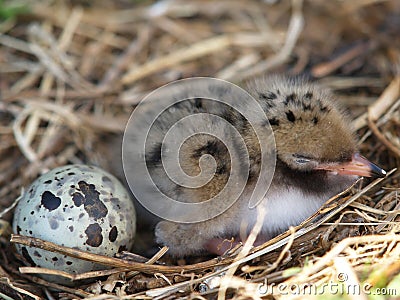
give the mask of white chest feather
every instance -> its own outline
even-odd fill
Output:
[[[266,199],[266,216],[264,220],[264,229],[282,230],[282,227],[286,228],[297,225],[316,212],[328,198],[317,196],[304,195],[302,192],[297,189],[293,188],[281,193],[275,193]]]
[[[316,212],[329,197],[314,196],[304,195],[299,189],[291,188],[280,191],[269,192],[264,200],[259,205],[265,206],[266,214],[264,219],[262,231],[268,235],[278,233],[287,230],[291,226],[299,225],[303,221]],[[248,224],[254,224],[257,217],[257,213],[255,209],[251,209],[244,221]]]

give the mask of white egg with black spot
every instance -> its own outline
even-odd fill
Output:
[[[135,210],[129,194],[122,184],[112,175],[96,167],[84,165],[68,165],[54,169],[38,178],[28,189],[16,207],[13,223],[13,231],[17,234],[39,238],[59,245],[78,249],[93,253],[109,256],[113,256],[121,250],[129,250],[133,244],[136,226]],[[16,245],[18,251],[30,265],[60,270],[73,274],[77,274],[106,268],[101,265],[33,247]]]

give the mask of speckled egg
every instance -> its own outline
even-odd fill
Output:
[[[85,165],[68,165],[54,169],[38,178],[28,189],[16,207],[13,224],[14,233],[43,239],[63,246],[72,247],[93,253],[111,256],[122,250],[129,250],[134,242],[136,216],[133,204],[127,191],[115,177],[99,168]],[[60,270],[76,274],[106,268],[97,264],[36,248],[17,245],[17,250],[31,265]]]

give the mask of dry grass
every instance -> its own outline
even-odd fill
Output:
[[[105,0],[94,3],[87,1],[42,1],[28,2],[29,12],[14,18],[3,20],[0,25],[0,203],[2,210],[0,261],[0,293],[14,299],[58,298],[63,299],[116,299],[171,298],[180,297],[198,299],[228,296],[237,299],[258,299],[262,297],[284,297],[273,286],[279,283],[302,288],[306,295],[307,284],[321,286],[332,281],[343,287],[369,283],[375,288],[396,286],[399,297],[400,247],[400,230],[399,171],[394,170],[385,178],[369,183],[358,182],[355,187],[332,200],[317,214],[298,227],[257,248],[243,247],[223,257],[192,264],[186,260],[179,265],[160,264],[166,248],[148,261],[136,255],[127,253],[121,258],[102,257],[18,236],[13,237],[13,242],[32,243],[41,247],[114,266],[111,270],[75,276],[60,274],[71,279],[98,278],[97,283],[68,287],[46,282],[34,274],[52,271],[25,267],[10,249],[9,223],[13,213],[6,210],[38,175],[57,166],[69,163],[87,163],[98,164],[112,171],[112,157],[104,155],[104,140],[111,135],[120,135],[133,108],[148,92],[170,81],[191,76],[213,76],[237,83],[263,73],[279,72],[308,75],[333,89],[354,117],[354,125],[360,136],[360,150],[366,155],[388,170],[400,167],[400,4],[397,0],[311,1],[243,1],[109,1]],[[347,297],[353,299],[372,298],[365,292]]]

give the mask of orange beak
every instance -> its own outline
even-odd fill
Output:
[[[386,171],[369,161],[358,153],[355,153],[352,157],[352,161],[341,163],[331,163],[321,164],[316,167],[317,170],[324,170],[333,172],[338,174],[347,175],[354,175],[368,177],[386,177]]]

